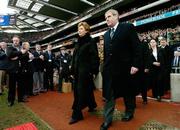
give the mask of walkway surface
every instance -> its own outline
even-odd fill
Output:
[[[72,125],[69,125],[68,123],[71,116],[72,111],[71,107],[73,100],[73,93],[58,93],[54,91],[53,92],[51,91],[52,92],[43,93],[37,96],[36,96],[29,98],[30,101],[25,104],[40,117],[45,121],[55,130],[99,130],[100,126],[103,122],[103,118],[87,112],[88,108],[83,111],[84,116],[84,120]],[[178,128],[180,128],[180,104],[178,104],[170,102],[158,102],[154,100],[150,99],[147,105],[143,105],[142,102],[141,98],[137,97],[137,108],[136,110],[134,119],[129,122],[123,122],[119,120],[114,121],[112,125],[109,130],[139,130],[145,123],[153,121],[166,125]],[[99,110],[103,108],[103,103],[100,91],[96,90],[95,93],[96,100],[98,105],[97,109]],[[122,99],[118,99],[116,104],[116,109],[119,111],[123,112],[124,108],[123,104]],[[173,129],[171,128],[167,130],[180,130],[178,129]]]

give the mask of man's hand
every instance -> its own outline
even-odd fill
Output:
[[[16,57],[10,59],[13,60],[17,60],[18,59],[17,55]]]
[[[158,66],[160,66],[160,63],[158,62],[153,62],[153,65]]]
[[[32,60],[34,59],[34,55],[32,53],[28,52],[29,54],[29,59]]]
[[[138,72],[138,68],[135,67],[131,67],[130,75],[131,74],[132,75],[137,73]]]
[[[74,76],[72,75],[69,76],[73,79],[74,79]]]
[[[69,66],[69,69],[71,69],[71,66]]]
[[[44,56],[42,55],[40,55],[39,58],[43,60],[44,60]]]
[[[147,73],[149,72],[149,69],[144,69],[144,72]]]

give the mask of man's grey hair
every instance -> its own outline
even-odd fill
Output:
[[[3,44],[7,45],[7,43],[5,42],[0,42],[0,45],[4,45]]]
[[[113,9],[108,9],[110,10],[106,11],[105,15],[107,13],[112,13],[114,17],[115,16],[119,16],[119,14],[117,10]]]

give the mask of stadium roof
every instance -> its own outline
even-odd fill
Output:
[[[77,20],[86,15],[93,10],[107,3],[109,3],[113,1],[113,0],[10,0],[8,2],[8,8],[16,10],[14,12],[16,15],[16,25],[13,26],[3,27],[0,28],[4,31],[11,29],[12,30],[16,30],[20,32],[35,31],[40,31],[45,30],[54,29],[58,27],[64,26],[68,24],[73,21]],[[114,1],[121,2],[124,0],[115,0]],[[87,17],[82,20],[89,18]]]

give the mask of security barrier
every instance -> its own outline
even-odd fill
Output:
[[[170,77],[171,87],[171,101],[176,102],[180,102],[180,67],[176,67],[172,68],[174,73],[171,73]]]

